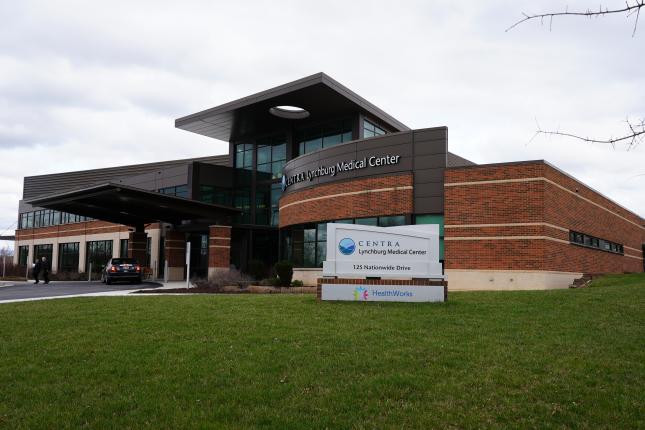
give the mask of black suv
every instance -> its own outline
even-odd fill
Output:
[[[110,284],[115,281],[128,281],[132,283],[142,283],[142,268],[135,258],[111,258],[103,270],[101,277],[102,283]]]

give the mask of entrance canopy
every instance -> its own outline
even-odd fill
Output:
[[[197,201],[163,194],[134,187],[110,183],[81,188],[60,193],[36,197],[27,201],[30,205],[61,211],[105,221],[141,228],[146,224],[157,222],[164,222],[178,225],[187,220],[199,220],[230,225],[230,217],[241,211],[236,208]]]

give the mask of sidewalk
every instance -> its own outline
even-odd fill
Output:
[[[158,294],[165,294],[163,290],[186,288],[186,281],[173,281],[165,283],[161,281],[149,281],[139,285],[115,284],[108,286],[97,281],[90,282],[84,281],[52,281],[46,285],[42,283],[35,285],[33,279],[29,281],[0,281],[0,303],[9,303],[64,298],[87,297],[124,296],[144,296],[157,294],[132,294],[142,290],[159,290]]]

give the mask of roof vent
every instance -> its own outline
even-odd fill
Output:
[[[296,106],[292,106],[284,105],[282,106],[277,106],[269,108],[269,112],[275,116],[282,118],[289,119],[304,119],[310,116],[310,113],[306,110]]]

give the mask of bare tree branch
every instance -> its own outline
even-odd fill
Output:
[[[635,0],[633,4],[631,4],[626,0],[625,7],[617,9],[608,9],[606,6],[603,10],[602,4],[597,11],[589,9],[585,11],[569,12],[567,7],[564,12],[556,12],[530,15],[523,12],[522,15],[525,17],[516,22],[504,31],[507,32],[519,25],[530,20],[539,19],[542,24],[544,24],[544,18],[549,19],[549,30],[551,30],[554,17],[561,16],[581,16],[590,18],[613,14],[626,13],[627,18],[636,13],[636,17],[632,37],[635,36],[641,9],[645,6],[645,0]]]
[[[554,136],[562,136],[580,140],[587,143],[611,144],[614,149],[617,143],[626,142],[627,150],[631,149],[642,143],[645,139],[645,119],[635,122],[627,120],[625,121],[628,129],[623,136],[601,140],[602,139],[595,139],[566,132],[542,130],[538,123],[538,128],[532,139],[539,135]]]

